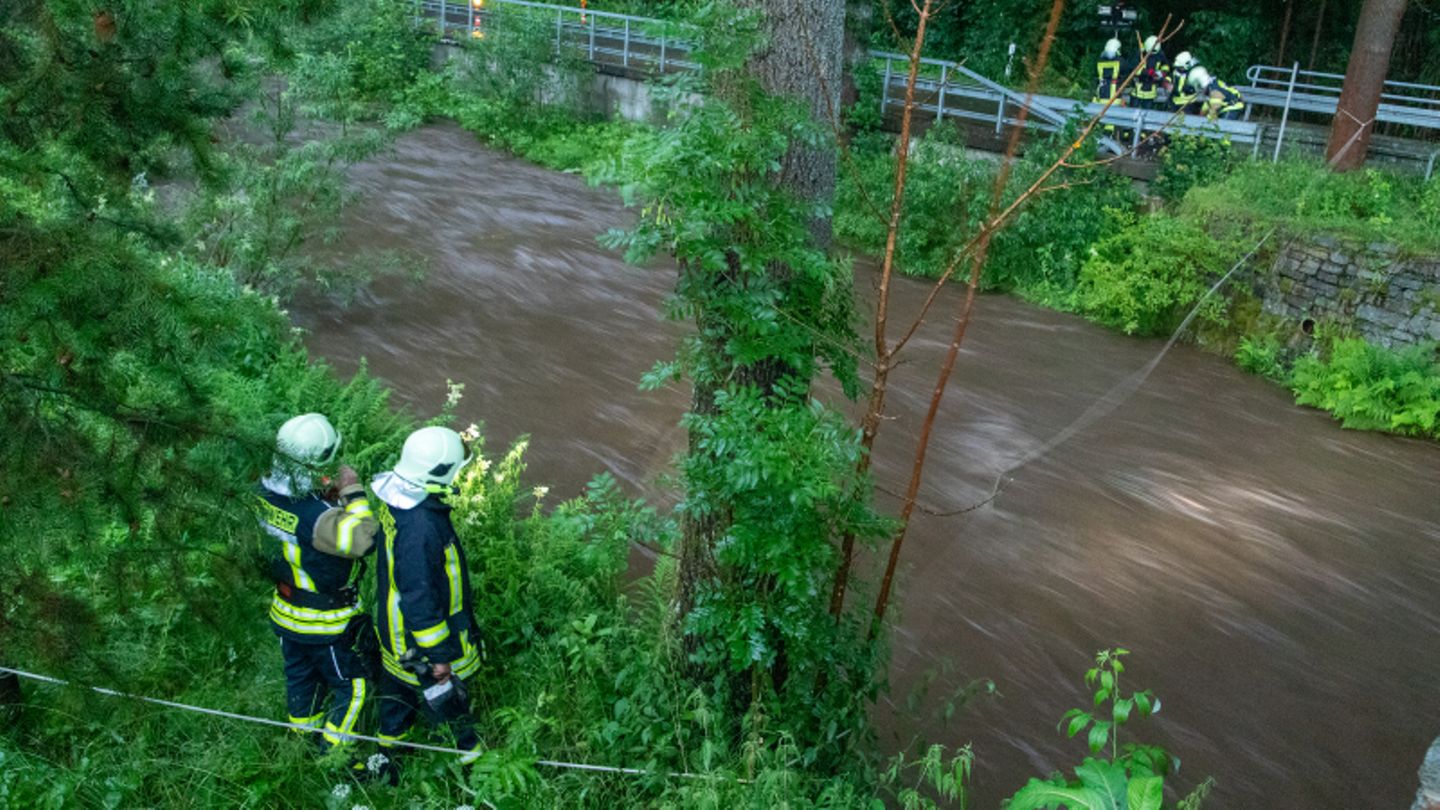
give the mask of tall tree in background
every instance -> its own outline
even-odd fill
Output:
[[[1366,0],[1357,28],[1346,73],[1345,81],[1332,127],[1326,157],[1336,171],[1354,170],[1364,164],[1389,66],[1390,57],[1406,7],[1406,0]]]

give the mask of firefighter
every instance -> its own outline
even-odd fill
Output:
[[[1173,64],[1174,69],[1173,88],[1171,98],[1172,107],[1177,111],[1193,114],[1201,112],[1199,98],[1201,88],[1196,86],[1195,82],[1191,80],[1191,73],[1198,70],[1204,75],[1205,72],[1190,53],[1186,51],[1178,54]]]
[[[1168,93],[1171,83],[1170,75],[1171,66],[1157,36],[1151,35],[1144,40],[1140,55],[1141,67],[1135,78],[1132,94],[1134,106],[1145,109],[1162,109],[1162,94]]]
[[[1200,89],[1200,100],[1202,111],[1209,120],[1239,120],[1242,116],[1246,105],[1240,92],[1220,79],[1210,77],[1202,67],[1191,74],[1195,80],[1196,87]]]
[[[1119,39],[1111,38],[1105,45],[1100,58],[1097,62],[1097,84],[1093,101],[1097,103],[1106,103],[1116,98],[1121,83],[1127,74],[1123,71],[1121,59],[1121,44]]]
[[[275,587],[268,615],[282,647],[289,721],[320,730],[319,746],[326,751],[347,741],[339,735],[353,732],[370,689],[363,653],[355,649],[370,638],[370,622],[359,600],[357,587],[364,570],[363,558],[372,551],[378,527],[355,471],[345,466],[334,469],[342,438],[326,417],[314,412],[290,418],[278,431],[272,471],[260,481],[254,502],[261,527],[277,543],[271,556],[271,572]]]
[[[471,460],[460,435],[448,428],[432,426],[415,431],[405,441],[398,464],[372,482],[385,537],[378,556],[377,621],[384,674],[380,688],[379,737],[392,742],[406,737],[422,707],[430,719],[448,726],[456,746],[468,752],[460,761],[467,765],[480,757],[481,745],[469,709],[467,683],[479,668],[478,627],[474,619],[469,570],[445,500],[458,474]]]

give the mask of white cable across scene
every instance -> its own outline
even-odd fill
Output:
[[[321,733],[323,729],[313,726],[248,715],[125,692],[104,687],[75,684],[62,679],[0,665],[0,672],[48,684],[86,689],[108,696],[129,699],[179,710],[287,729],[308,733]],[[725,779],[729,777],[681,772],[659,772],[613,766],[546,760],[534,760],[535,765],[549,768],[640,776],[661,776],[671,778],[708,780]],[[382,743],[388,747],[400,747],[461,756],[472,753],[457,748],[398,740],[383,740],[377,737],[331,730],[324,733],[346,739]],[[743,784],[749,780],[734,779]]]

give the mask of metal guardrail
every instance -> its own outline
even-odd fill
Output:
[[[1286,90],[1293,81],[1295,89],[1301,92],[1338,98],[1343,88],[1344,75],[1299,69],[1297,61],[1292,68],[1261,65],[1253,65],[1247,70],[1246,77],[1252,86]],[[1405,107],[1416,107],[1423,110],[1440,111],[1440,86],[1387,80],[1381,95],[1382,101]]]
[[[413,0],[417,26],[426,16],[436,21],[441,35],[483,38],[505,23],[506,14],[496,13],[502,6],[539,19],[553,19],[555,53],[570,52],[595,64],[641,72],[663,74],[700,69],[691,58],[693,27],[674,21],[523,0]],[[1161,129],[1249,145],[1252,158],[1258,158],[1261,145],[1273,132],[1275,139],[1272,160],[1278,160],[1293,110],[1334,115],[1344,76],[1299,70],[1298,62],[1292,69],[1253,65],[1246,74],[1252,86],[1241,88],[1247,103],[1245,121],[1208,121],[1205,117],[1114,106],[1104,114],[1101,124],[1122,133],[1134,148],[1146,135]],[[993,124],[996,133],[1020,124],[1020,112],[1028,107],[1025,126],[1050,133],[1064,127],[1072,117],[1096,115],[1104,105],[1080,103],[1073,99],[1039,95],[1027,97],[954,62],[924,57],[916,88],[916,109],[933,115],[936,121],[951,118]],[[1440,86],[1388,81],[1377,120],[1440,130]],[[903,104],[909,56],[876,50],[872,55],[882,73],[881,112]],[[1279,129],[1249,120],[1256,105],[1282,110]],[[1102,136],[1098,143],[1114,155],[1126,150],[1119,137]],[[1437,153],[1430,152],[1425,172],[1427,180],[1435,169]],[[1423,149],[1415,158],[1426,160]]]
[[[1251,85],[1241,89],[1250,104],[1281,109],[1285,118],[1293,110],[1334,116],[1344,82],[1344,75],[1303,70],[1297,61],[1291,68],[1259,65],[1250,66],[1246,75]],[[1376,121],[1426,129],[1440,130],[1440,86],[1386,80],[1376,117]]]
[[[1255,107],[1267,107],[1281,110],[1281,117],[1271,161],[1279,159],[1292,112],[1307,112],[1333,117],[1337,112],[1345,75],[1303,70],[1296,61],[1290,68],[1256,65],[1250,67],[1245,74],[1252,85],[1240,89],[1247,102],[1245,118],[1248,122]],[[1440,132],[1440,86],[1386,80],[1375,121]],[[1414,140],[1415,148],[1403,156],[1416,161],[1424,160],[1424,176],[1427,181],[1432,178],[1440,151],[1430,142],[1427,158],[1426,141]]]
[[[423,17],[435,19],[443,38],[457,33],[470,38],[484,38],[504,22],[505,15],[497,11],[502,7],[529,15],[536,22],[554,17],[554,52],[576,52],[592,63],[665,73],[700,69],[698,63],[689,59],[691,46],[685,35],[691,31],[685,24],[653,18],[521,0],[413,0],[417,26]]]
[[[1076,103],[1072,100],[1045,96],[1027,96],[1003,86],[960,64],[939,59],[921,58],[922,71],[939,69],[939,79],[921,73],[916,80],[916,109],[934,113],[937,121],[948,117],[994,123],[995,133],[999,134],[1005,126],[1020,125],[1019,113],[1027,107],[1030,113],[1025,120],[1026,126],[1050,132],[1062,129],[1075,114]],[[882,116],[891,106],[904,104],[903,92],[908,81],[909,55],[872,50],[872,58],[884,64],[881,103]],[[1114,154],[1122,154],[1126,148],[1108,135],[1099,139],[1100,146]],[[1092,116],[1100,111],[1101,105],[1086,113]],[[891,94],[897,83],[900,94]],[[896,71],[896,63],[903,65],[903,70]]]

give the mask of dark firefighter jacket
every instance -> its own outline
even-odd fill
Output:
[[[473,619],[474,606],[465,554],[450,520],[451,508],[442,501],[444,488],[417,488],[388,473],[375,481],[375,493],[384,502],[381,517],[385,537],[378,556],[377,599],[377,623],[382,661],[387,671],[409,684],[420,685],[417,677],[401,667],[398,659],[413,647],[430,663],[450,663],[454,674],[464,679],[474,673],[480,662],[477,648],[478,630]]]
[[[289,480],[266,478],[255,494],[255,506],[262,528],[279,543],[271,559],[271,573],[276,586],[269,613],[277,634],[301,643],[326,644],[337,642],[352,620],[364,612],[355,587],[364,565],[359,561],[373,549],[377,526],[362,487],[354,485],[340,493],[341,505],[333,505],[317,494],[292,495]]]
[[[1173,106],[1177,108],[1185,108],[1197,101],[1204,89],[1200,87],[1196,87],[1190,79],[1198,65],[1194,65],[1189,70],[1177,73],[1171,98]]]
[[[1169,79],[1171,68],[1169,61],[1163,50],[1158,50],[1145,57],[1145,65],[1135,78],[1133,94],[1136,98],[1151,101],[1157,99],[1159,90]]]

